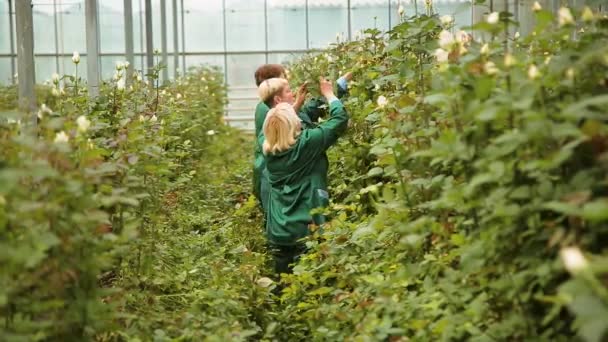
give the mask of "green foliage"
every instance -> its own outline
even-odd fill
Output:
[[[467,340],[482,341],[515,340],[571,341],[576,334],[588,341],[602,341],[608,336],[605,244],[608,234],[607,202],[608,128],[605,116],[608,72],[608,21],[597,16],[579,26],[559,25],[550,12],[537,12],[538,24],[533,35],[509,41],[489,40],[487,54],[482,43],[458,39],[447,48],[448,62],[435,61],[439,32],[444,29],[436,16],[409,17],[387,34],[388,40],[372,29],[359,41],[337,44],[324,53],[307,56],[290,67],[291,78],[296,84],[309,79],[308,75],[328,75],[334,78],[338,70],[351,69],[355,73],[346,105],[352,117],[349,136],[332,152],[333,223],[325,229],[325,242],[309,242],[312,250],[297,267],[282,298],[282,334],[292,340]],[[591,258],[591,271],[569,277],[557,260],[560,249],[575,244]],[[483,23],[474,28],[499,38],[506,25]],[[532,64],[541,76],[533,75]]]
[[[101,340],[148,339],[163,340],[178,337],[191,339],[240,340],[261,332],[266,323],[260,312],[269,302],[269,289],[255,285],[266,262],[256,205],[247,201],[244,178],[249,171],[246,157],[250,152],[243,138],[222,123],[225,94],[222,75],[215,69],[197,68],[165,88],[152,88],[135,77],[124,87],[125,69],[118,68],[116,78],[101,85],[101,96],[94,101],[89,101],[83,82],[76,77],[66,76],[46,90],[52,100],[38,112],[38,126],[33,133],[23,117],[0,121],[0,300],[0,340]],[[3,108],[11,108],[15,103],[8,101]]]

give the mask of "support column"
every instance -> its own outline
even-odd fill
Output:
[[[53,14],[54,26],[54,30],[55,42],[54,40],[55,48],[55,63],[56,67],[55,72],[59,73],[59,55],[63,52],[61,51],[60,53],[59,44],[59,36],[58,23],[58,19],[57,0],[53,0]]]
[[[97,0],[85,0],[85,7],[86,32],[87,60],[87,80],[89,96],[91,98],[97,97],[99,94],[99,71],[100,67],[99,54],[99,43],[98,20],[98,13]]]
[[[28,122],[35,126],[37,122],[37,118],[35,114],[36,110],[35,87],[34,89],[35,80],[34,57],[33,52],[34,46],[33,18],[31,1],[27,0],[20,0],[15,2],[16,22],[17,39],[18,45],[17,60],[19,107],[20,110],[28,114]]]
[[[166,8],[166,0],[160,0],[161,7],[160,11],[161,17],[161,45],[162,63],[163,67],[162,72],[162,82],[164,83],[169,81],[168,65],[167,40],[167,31]]]
[[[351,0],[348,0],[347,3],[347,31],[348,29],[347,37],[348,41],[351,41],[352,39],[352,23],[351,4]]]
[[[154,65],[154,54],[153,39],[152,16],[152,9],[151,0],[145,0],[145,18],[146,52],[146,65],[149,74],[152,74]]]
[[[133,71],[135,67],[134,60],[134,46],[133,23],[133,13],[132,0],[124,0],[124,12],[125,34],[125,47],[126,59],[130,66],[126,71],[126,85],[130,85],[132,81]]]
[[[172,17],[173,34],[174,60],[174,68],[173,73],[175,80],[178,76],[179,72],[179,46],[178,23],[178,13],[177,0],[172,0],[172,10],[173,8]]]
[[[185,15],[184,4],[184,0],[180,0],[181,10],[181,30],[182,52],[182,65],[183,75],[187,74],[186,73],[186,57],[185,32]]]

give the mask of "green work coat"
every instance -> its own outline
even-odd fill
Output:
[[[263,125],[268,112],[271,109],[263,102],[259,102],[256,107],[255,112],[255,135],[254,158],[253,183],[253,194],[261,203],[265,211],[265,199],[268,197],[262,193],[266,187],[262,185],[264,177],[265,163],[262,151],[262,145],[260,142],[260,136],[263,136]],[[298,114],[302,122],[303,129],[313,128],[316,127],[316,123],[321,115],[326,102],[324,98],[314,98],[304,103]],[[339,78],[337,82],[337,98],[341,99],[348,94],[346,81],[341,82]],[[327,157],[324,155],[325,163],[327,163]]]
[[[335,143],[340,135],[346,130],[348,122],[348,115],[342,103],[337,99],[332,101],[329,107],[330,115],[328,120],[320,123],[317,127],[303,130],[293,146],[286,151],[265,156],[266,166],[266,175],[270,186],[266,210],[267,214],[266,234],[270,243],[274,245],[294,245],[302,238],[310,234],[309,225],[313,224],[318,225],[324,223],[324,216],[319,214],[311,215],[311,209],[327,206],[329,202],[329,197],[327,191],[327,182],[328,164],[325,151]],[[264,138],[262,134],[258,140],[263,144]]]
[[[255,136],[254,159],[253,182],[253,194],[259,199],[262,204],[262,208],[265,208],[265,203],[263,199],[267,196],[262,196],[262,182],[263,172],[265,168],[265,162],[259,137],[263,135],[263,125],[267,114],[270,109],[263,101],[257,104],[255,112]],[[318,119],[322,111],[321,107],[326,103],[320,99],[313,99],[306,102],[301,109],[298,115],[302,121],[302,125],[303,129],[315,127],[315,123]]]

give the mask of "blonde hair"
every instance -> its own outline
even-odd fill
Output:
[[[262,82],[258,88],[258,95],[261,101],[267,104],[271,100],[277,95],[281,93],[285,88],[289,86],[288,80],[281,78],[271,78]]]
[[[301,126],[299,117],[296,114],[293,106],[287,103],[281,103],[269,111],[264,122],[263,131],[265,138],[263,145],[263,154],[276,153],[285,151],[295,144],[297,138],[301,131]]]

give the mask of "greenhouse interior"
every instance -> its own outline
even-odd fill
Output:
[[[0,341],[565,341],[608,342],[608,0],[0,0]]]

